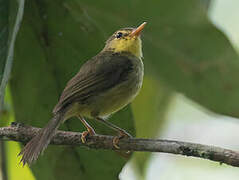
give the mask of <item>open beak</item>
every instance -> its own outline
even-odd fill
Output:
[[[135,36],[139,36],[141,32],[144,28],[147,23],[148,22],[143,22],[143,23],[132,31],[130,35],[131,37]]]

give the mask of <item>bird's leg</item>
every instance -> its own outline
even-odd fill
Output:
[[[87,128],[87,131],[82,132],[81,139],[84,144],[86,141],[86,136],[91,135],[95,135],[96,134],[94,130],[87,122],[82,116],[78,115],[78,117],[86,128]]]
[[[128,138],[133,137],[130,134],[123,129],[122,129],[119,127],[101,118],[98,117],[95,119],[101,122],[112,129],[118,132],[119,133],[118,136],[114,137],[113,142],[113,146],[118,149],[120,149],[118,145],[119,140],[123,138]]]

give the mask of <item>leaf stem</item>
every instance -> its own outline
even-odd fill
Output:
[[[15,24],[13,29],[8,50],[5,67],[4,70],[2,81],[0,87],[0,112],[3,110],[4,106],[4,101],[5,91],[10,75],[12,67],[13,62],[14,48],[16,37],[19,30],[23,15],[24,10],[24,6],[25,0],[18,0],[19,4],[18,8],[18,12],[17,12]]]

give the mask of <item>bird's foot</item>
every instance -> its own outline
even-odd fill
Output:
[[[116,149],[120,149],[119,145],[118,144],[121,139],[127,138],[131,138],[132,136],[128,133],[125,131],[119,131],[119,135],[113,138],[113,145]]]
[[[91,136],[96,135],[96,134],[93,128],[87,128],[87,131],[83,131],[81,137],[81,139],[82,143],[86,143],[86,138],[87,136]]]

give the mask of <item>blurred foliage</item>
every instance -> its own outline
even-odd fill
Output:
[[[132,104],[132,107],[135,119],[136,135],[137,137],[148,138],[156,137],[159,133],[159,131],[162,132],[164,121],[165,123],[168,107],[169,103],[170,104],[173,92],[152,77],[148,76],[145,76],[143,86],[140,94],[136,98]],[[143,177],[145,173],[145,167],[149,158],[152,153],[146,152],[135,152],[134,155],[133,161],[136,168],[135,170]]]
[[[8,164],[8,168],[9,180],[15,180],[19,179],[26,180],[33,180],[34,178],[34,177],[30,170],[28,166],[22,167],[22,166],[20,163],[19,165],[20,157],[15,156],[20,152],[20,144],[16,142],[7,142],[7,143],[6,147],[8,151],[7,150]]]
[[[238,55],[224,35],[213,26],[207,19],[207,14],[197,1],[191,1],[189,3],[185,0],[180,2],[177,6],[170,7],[166,0],[160,3],[159,15],[149,20],[152,24],[148,29],[145,45],[145,59],[151,60],[146,67],[165,83],[175,90],[182,93],[207,108],[217,113],[238,117],[239,93],[238,94],[239,84],[237,80],[239,69]],[[153,9],[153,4],[147,3],[146,9]]]
[[[4,69],[7,52],[8,34],[9,33],[8,28],[8,17],[9,17],[8,13],[9,5],[9,1],[1,0],[0,1],[0,15],[1,13],[0,20],[0,82],[2,81],[2,77]]]
[[[58,1],[27,1],[25,5],[25,14],[16,44],[15,57],[15,61],[11,83],[12,92],[16,117],[17,121],[41,127],[51,118],[51,111],[67,81],[76,73],[82,63],[95,54],[100,46],[96,44],[98,38],[102,40],[97,42],[103,42],[103,39],[93,27],[91,32],[82,30],[82,25],[70,17],[73,15]],[[127,160],[112,151],[95,151],[82,148],[53,146],[48,148],[44,155],[32,168],[35,177],[38,179],[95,179],[95,173],[101,179],[115,179],[118,175]],[[129,108],[122,111],[111,119],[116,123],[120,123],[122,128],[129,130],[134,135],[133,120],[132,115]],[[79,120],[70,120],[64,124],[64,129],[76,131],[82,131],[83,127]],[[102,125],[95,125],[97,133],[104,133],[107,131]],[[84,44],[87,40],[91,43],[91,48],[87,48]],[[82,34],[79,39],[74,37],[77,33]],[[88,35],[93,33],[94,37],[88,39]],[[123,123],[119,122],[124,119]]]
[[[201,1],[207,10],[210,6],[212,1],[210,0],[201,0]]]
[[[13,111],[12,106],[10,102],[11,102],[11,98],[9,88],[8,86],[6,89],[5,101],[4,108],[0,116],[0,127],[6,126],[9,125],[10,119],[13,115]]]
[[[45,125],[52,116],[51,111],[66,83],[79,69],[80,65],[96,53],[103,44],[104,40],[95,27],[91,27],[85,32],[84,25],[72,18],[72,14],[61,1],[26,1],[24,18],[21,27],[16,44],[15,55],[15,61],[12,74],[11,85],[16,117],[17,121],[41,127]],[[116,179],[119,173],[127,160],[116,153],[112,151],[105,151],[101,150],[97,151],[82,148],[53,146],[48,148],[42,157],[32,167],[33,172],[36,179],[59,179],[57,180],[66,179],[95,179],[95,174],[100,179]],[[134,131],[132,114],[129,107],[111,118],[115,124],[120,124],[121,127],[128,130],[134,135]],[[67,130],[78,131],[84,130],[82,123],[78,120],[68,120],[62,127]],[[93,122],[95,125],[97,133],[104,133],[111,132],[101,125]],[[83,43],[89,41],[90,48]],[[88,37],[90,33],[93,37]],[[75,38],[79,34],[79,38]],[[122,119],[124,120],[121,124]]]
[[[20,147],[19,143],[15,142],[8,142],[4,141],[5,145],[6,153],[7,167],[7,171],[9,180],[21,179],[28,180],[33,180],[34,178],[31,172],[27,166],[23,168],[22,165],[19,164],[20,159],[21,158],[16,155],[20,152]],[[13,110],[11,97],[10,93],[10,89],[7,87],[6,91],[5,102],[5,108],[4,115],[3,113],[0,117],[0,126],[7,126],[12,122],[14,121],[14,114]]]
[[[143,38],[144,46],[145,80],[142,91],[133,104],[133,115],[129,106],[113,116],[111,120],[116,124],[134,134],[134,118],[135,120],[136,134],[140,137],[151,137],[157,135],[158,129],[162,130],[163,125],[171,98],[175,91],[180,92],[205,107],[217,113],[238,117],[239,93],[238,95],[239,84],[237,80],[239,69],[238,56],[224,35],[220,32],[208,21],[207,14],[208,1],[204,0],[158,1],[148,1],[124,0],[117,2],[103,0],[99,1],[75,0],[48,0],[36,1],[26,0],[23,22],[16,42],[15,59],[11,82],[11,90],[15,110],[16,120],[24,123],[42,127],[51,117],[51,110],[56,103],[60,94],[66,83],[79,69],[84,62],[93,56],[103,48],[105,40],[117,29],[129,26],[135,26],[144,21],[148,22]],[[34,175],[37,179],[74,179],[101,179],[117,179],[119,173],[127,160],[110,151],[91,150],[82,148],[70,147],[50,146],[45,153],[32,168]],[[82,131],[83,127],[79,120],[73,119],[66,122],[62,127],[67,130]],[[135,159],[139,169],[143,171],[148,155],[142,154],[136,154]],[[96,122],[90,121],[96,128],[97,133],[114,133]],[[22,173],[22,171],[16,171],[16,175]],[[9,9],[14,9],[14,2]],[[10,17],[16,11],[11,11]],[[0,14],[4,14],[0,7]]]

